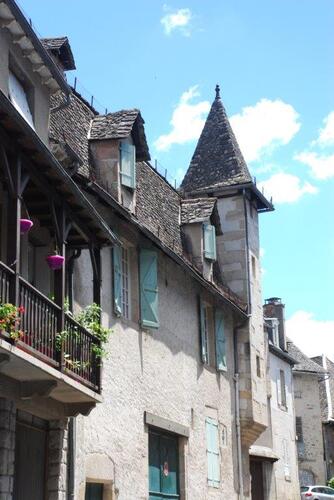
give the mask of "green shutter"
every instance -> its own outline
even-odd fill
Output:
[[[204,257],[210,260],[216,260],[216,235],[215,228],[213,225],[209,224],[205,223],[207,224],[203,224],[204,242]]]
[[[113,246],[113,283],[114,305],[114,311],[117,316],[122,316],[122,249],[118,246]]]
[[[158,306],[158,294],[157,271],[157,251],[142,249],[140,252],[140,295],[141,317],[141,322],[143,326],[148,327],[157,328],[159,327]]]
[[[218,422],[208,417],[206,420],[206,428],[207,450],[208,483],[210,485],[208,486],[219,487],[220,483],[220,470],[219,447],[219,441]]]
[[[200,311],[200,340],[201,354],[201,358],[203,363],[206,364],[208,363],[208,348],[207,327],[208,329],[207,320],[207,316],[205,306],[205,305],[200,298],[200,305],[199,303]]]
[[[216,351],[216,366],[217,370],[222,371],[226,371],[226,343],[224,327],[224,319],[223,312],[217,309],[215,312],[215,329]]]
[[[125,142],[122,142],[120,146],[120,162],[121,184],[131,188],[135,188],[135,146],[132,145]]]

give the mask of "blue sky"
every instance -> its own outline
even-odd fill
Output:
[[[97,0],[94,5],[86,0],[58,0],[56,9],[50,3],[33,0],[20,0],[19,4],[42,36],[69,36],[78,69],[68,79],[78,76],[79,86],[84,95],[93,94],[104,110],[139,107],[146,122],[146,130],[152,157],[157,158],[161,169],[168,169],[168,178],[180,180],[188,165],[204,120],[214,96],[215,83],[220,83],[223,101],[251,172],[268,195],[272,192],[276,212],[261,215],[261,239],[263,274],[263,297],[280,296],[285,301],[289,335],[310,355],[325,351],[334,357],[334,310],[333,303],[334,263],[334,96],[333,91],[334,77],[332,33],[334,6],[332,0],[282,0],[275,2],[264,0],[198,0],[162,2],[158,0],[124,1]]]

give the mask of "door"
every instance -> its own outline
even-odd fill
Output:
[[[45,429],[39,428],[19,422],[17,422],[16,427],[15,465],[14,480],[14,491],[13,500],[25,500],[29,499],[38,500],[45,500],[45,474],[46,454],[47,432]]]
[[[250,463],[251,485],[251,496],[252,500],[265,500],[264,491],[263,469],[263,465],[261,461],[251,460]]]
[[[149,435],[149,500],[179,499],[179,478],[178,455],[178,438],[173,435],[156,431],[150,430]]]
[[[85,500],[103,500],[103,484],[99,483],[86,483],[86,487]]]

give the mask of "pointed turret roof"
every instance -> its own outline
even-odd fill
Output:
[[[216,96],[203,129],[189,167],[181,185],[181,190],[187,193],[241,184],[252,183],[252,179],[233,132],[220,96],[220,90],[218,84],[216,87]]]

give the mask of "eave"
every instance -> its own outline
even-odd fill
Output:
[[[78,207],[78,211],[76,215],[82,226],[87,228],[98,245],[107,245],[111,243],[120,243],[118,239],[111,229],[70,176],[43,142],[37,134],[15,108],[4,93],[0,90],[0,124],[4,130],[2,137],[3,143],[14,151],[18,152],[18,146],[27,157],[31,166],[36,166],[42,175],[57,189],[60,199],[67,200],[69,205],[73,204]]]
[[[40,75],[42,83],[48,86],[51,92],[62,90],[66,95],[70,95],[70,89],[63,75],[44,47],[33,29],[14,0],[0,0],[0,28],[7,28],[13,38],[13,42],[21,48],[23,56],[29,59],[34,71]]]
[[[291,365],[292,366],[299,363],[296,360],[286,352],[272,344],[273,343],[269,343],[269,351],[276,356],[284,361],[285,361]]]

